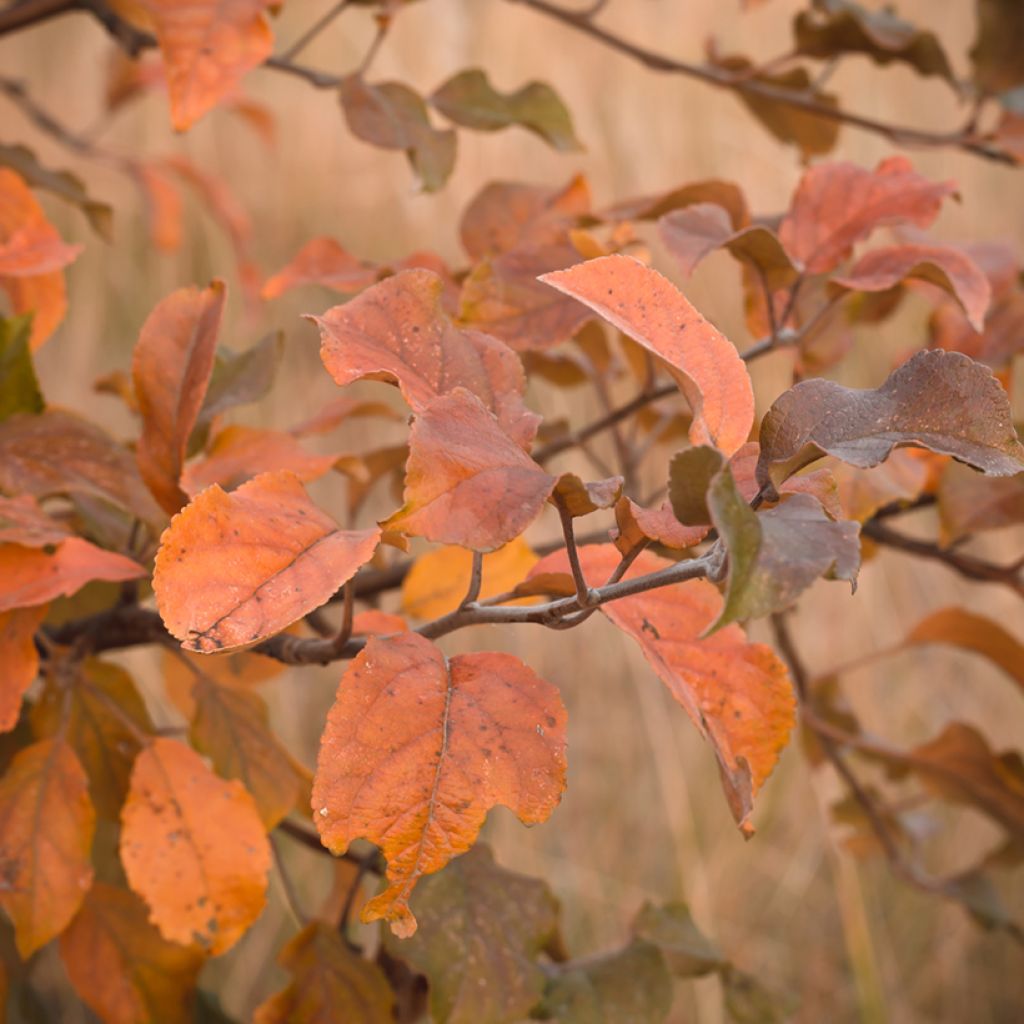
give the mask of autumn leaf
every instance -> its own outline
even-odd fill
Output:
[[[294,288],[311,284],[315,284],[348,294],[355,294],[374,284],[380,275],[377,265],[355,258],[333,238],[322,236],[310,240],[299,251],[289,264],[266,280],[261,290],[261,296],[267,300],[271,300]]]
[[[70,747],[59,739],[36,743],[20,750],[0,781],[0,877],[0,904],[13,922],[18,951],[24,960],[63,931],[80,906],[92,882],[93,872],[90,855],[96,816],[88,797],[86,776]]]
[[[431,125],[426,105],[421,97],[407,85],[397,82],[370,84],[357,73],[343,79],[339,91],[341,104],[349,129],[356,137],[377,147],[404,151],[425,192],[435,191],[442,187],[453,170],[456,150],[456,136],[454,131],[436,129]]]
[[[923,76],[939,76],[957,88],[956,80],[941,43],[935,34],[903,20],[888,8],[873,11],[849,0],[814,0],[811,8],[798,12],[794,21],[796,53],[821,60],[829,60],[849,54],[864,54],[875,63],[884,66],[894,63],[906,64]]]
[[[30,349],[32,316],[0,318],[0,422],[17,413],[40,413],[44,406],[44,401],[35,372]]]
[[[658,220],[677,210],[684,209],[695,204],[710,203],[727,210],[732,227],[737,230],[750,223],[750,216],[745,196],[741,188],[733,182],[717,179],[700,180],[665,192],[637,197],[618,202],[600,212],[601,218],[609,221]]]
[[[811,274],[830,272],[849,256],[853,246],[879,227],[906,224],[927,228],[937,216],[943,200],[957,192],[952,182],[931,182],[917,174],[906,158],[898,156],[885,159],[872,172],[852,163],[836,162],[818,164],[805,173],[794,195],[791,206],[779,229],[779,237],[788,252]]]
[[[690,435],[695,444],[711,442],[728,456],[746,441],[753,421],[753,394],[748,373],[735,348],[709,323],[667,279],[630,257],[615,255],[592,260],[560,272],[543,275],[543,281],[585,303],[610,323],[624,331],[665,362],[693,410],[694,420]]]
[[[206,653],[247,646],[280,631],[327,601],[374,554],[380,534],[378,528],[345,532],[310,500],[297,477],[288,472],[262,474],[228,495],[216,484],[200,494],[175,518],[162,537],[152,582],[163,622],[186,649]]]
[[[130,887],[148,904],[151,919],[165,939],[185,945],[198,944],[215,956],[232,947],[263,910],[271,857],[270,848],[253,799],[238,781],[224,781],[212,773],[199,755],[179,741],[158,737],[138,755],[132,771],[129,794],[121,815],[120,855]]]
[[[749,265],[762,276],[766,286],[774,291],[789,286],[798,277],[798,271],[776,234],[768,227],[761,225],[750,225],[735,229],[728,211],[715,203],[697,203],[668,214],[658,221],[659,235],[685,275],[691,275],[699,263],[713,251],[724,247],[735,258]]]
[[[409,963],[430,982],[430,1018],[440,1024],[477,1024],[483,1020],[495,1024],[521,1021],[538,1001],[543,990],[545,974],[536,960],[557,927],[557,902],[544,882],[509,871],[496,864],[488,846],[480,844],[419,884],[411,903],[420,927],[412,937],[399,940],[388,934],[384,943],[391,954]]]
[[[82,247],[65,245],[21,176],[9,168],[0,166],[0,288],[7,292],[14,315],[34,313],[29,345],[34,349],[39,348],[50,336],[63,319],[66,311],[66,292],[62,268],[77,257]]]
[[[176,513],[189,500],[179,484],[189,438],[203,404],[213,365],[226,294],[224,283],[216,279],[207,289],[187,288],[177,290],[157,304],[144,323],[134,350],[132,373],[134,389],[142,419],[142,431],[137,448],[139,469],[149,488],[167,513]]]
[[[425,620],[437,618],[456,609],[467,593],[472,571],[473,553],[462,547],[452,546],[429,551],[416,559],[402,584],[401,597],[403,612],[414,617]],[[478,599],[485,599],[510,591],[525,578],[538,557],[521,536],[483,557],[481,584]]]
[[[624,496],[615,504],[615,511],[618,534],[614,539],[616,546],[622,554],[627,554],[642,541],[649,540],[668,548],[680,550],[688,548],[700,542],[709,532],[709,526],[692,527],[682,524],[674,513],[671,505],[667,501],[655,508],[644,508]]]
[[[266,702],[258,694],[244,689],[219,685],[212,679],[202,674],[191,692],[196,707],[189,737],[196,749],[209,756],[218,774],[225,778],[239,780],[253,798],[265,828],[271,830],[295,806],[302,788],[303,773],[271,730]]]
[[[729,564],[724,606],[718,618],[708,630],[716,630],[727,623],[759,617],[783,610],[793,604],[802,592],[821,576],[849,581],[854,590],[860,563],[859,524],[847,521],[835,522],[826,515],[816,498],[806,494],[792,495],[776,508],[755,512],[739,492],[727,467],[714,478],[707,495],[712,521],[728,550]]]
[[[146,522],[158,521],[163,515],[143,483],[131,452],[98,427],[69,412],[51,409],[37,415],[14,415],[0,423],[0,489],[11,494],[28,494],[40,499],[54,495],[94,497],[130,511]]]
[[[16,608],[0,613],[0,732],[7,732],[15,727],[20,716],[23,695],[37,676],[39,666],[39,654],[34,641],[34,636],[48,612],[48,605],[44,604],[33,608]]]
[[[208,427],[214,418],[232,408],[257,401],[268,394],[273,384],[284,353],[284,331],[275,331],[269,333],[253,346],[240,352],[219,351],[215,353],[214,363],[204,399],[196,421],[195,432]]]
[[[641,940],[635,940],[622,950],[556,966],[539,1009],[544,1019],[569,1024],[592,1022],[630,1021],[634,1024],[659,1024],[666,1020],[672,1004],[672,980],[660,951],[655,945]]]
[[[448,660],[434,644],[412,632],[382,639],[372,638],[344,674],[321,741],[313,792],[314,815],[324,843],[337,855],[362,836],[378,845],[387,859],[387,888],[363,907],[362,920],[388,919],[395,934],[407,938],[417,926],[407,900],[418,880],[472,847],[489,809],[499,803],[509,807],[526,825],[545,820],[558,804],[565,782],[565,711],[556,690],[515,657],[494,653],[466,654]]]
[[[821,378],[801,382],[778,398],[762,421],[757,479],[769,495],[775,484],[825,452],[863,469],[884,461],[896,445],[916,445],[951,456],[993,476],[1009,476],[1024,469],[1024,449],[1016,437],[1005,392],[987,368],[958,353],[928,350],[919,353],[892,373],[879,389],[870,390],[852,389]]]
[[[176,0],[134,0],[150,15],[163,58],[171,106],[171,120],[176,131],[184,131],[235,91],[245,73],[263,62],[271,54],[273,37],[264,13],[269,0],[201,0],[184,6]]]
[[[123,888],[96,881],[71,924],[59,939],[60,956],[76,994],[105,1024],[146,1024],[157,1019],[164,1024],[189,1024],[193,1021],[195,988],[198,974],[207,957],[194,945],[181,945],[167,941],[148,920],[146,906],[135,894]]]
[[[181,192],[166,168],[156,162],[138,161],[132,168],[142,199],[148,232],[153,245],[159,250],[165,252],[175,252],[181,248],[183,237],[184,204]]]
[[[709,637],[702,636],[721,613],[724,603],[715,586],[704,580],[693,580],[619,599],[601,606],[602,613],[640,644],[642,652],[675,699],[684,707],[699,731],[713,746],[732,813],[746,835],[754,833],[750,819],[753,798],[771,773],[794,725],[795,702],[785,666],[768,646],[748,643],[742,629],[733,623]],[[579,548],[581,566],[591,586],[603,584],[619,564],[620,555],[613,545],[590,546]],[[643,551],[623,577],[627,580],[668,567],[674,563]],[[530,576],[568,572],[568,560],[563,550],[541,559]]]
[[[116,821],[127,793],[132,764],[140,748],[140,740],[155,730],[142,697],[131,675],[121,666],[94,658],[87,658],[81,661],[59,661],[49,667],[42,691],[32,708],[31,719],[33,733],[40,738],[63,737],[74,751],[88,779],[90,796],[97,813],[110,821]]]
[[[556,92],[544,82],[531,82],[510,93],[504,94],[494,89],[483,70],[469,69],[449,78],[430,98],[431,105],[451,121],[462,127],[480,131],[495,131],[518,125],[537,135],[558,151],[567,152],[577,151],[582,148],[574,134],[570,114]]]
[[[998,622],[960,607],[947,607],[934,612],[917,623],[899,645],[900,649],[918,645],[933,644],[951,645],[984,657],[999,668],[1024,691],[1024,645]]]
[[[540,419],[523,406],[525,379],[518,357],[504,343],[477,330],[467,330],[454,325],[441,307],[444,281],[429,270],[405,270],[377,284],[344,305],[335,306],[322,317],[309,317],[320,326],[321,358],[336,383],[343,386],[365,377],[395,381],[412,410],[418,414],[434,399],[461,386],[476,395],[509,435],[526,447],[535,435]]]
[[[456,544],[479,551],[493,551],[517,537],[537,516],[555,485],[555,478],[543,471],[502,428],[478,398],[463,388],[431,401],[415,419],[411,431],[403,507],[380,524],[384,530],[395,530],[444,544]]]
[[[919,453],[913,449],[894,449],[884,463],[867,469],[841,464],[836,465],[833,470],[837,485],[842,518],[863,522],[870,518],[880,509],[890,504],[912,502],[925,490],[928,480],[928,467],[914,455]],[[964,468],[972,482],[980,480],[977,474]],[[1006,482],[1001,478],[991,480],[984,478],[986,482]]]
[[[904,244],[870,250],[858,259],[847,273],[832,278],[832,284],[851,291],[872,292],[887,291],[906,279],[922,280],[949,292],[963,309],[975,331],[982,331],[991,295],[989,281],[968,254],[954,247],[920,244]]]
[[[141,565],[120,554],[100,548],[78,537],[67,537],[51,552],[46,549],[24,547],[17,544],[0,544],[0,612],[43,604],[61,596],[69,596],[91,581],[121,582],[146,576],[147,572]]]
[[[728,964],[720,950],[698,929],[686,904],[677,901],[658,907],[647,901],[637,913],[632,926],[633,935],[658,947],[673,975],[679,978],[699,977],[726,968]]]
[[[1024,472],[1009,477],[981,478],[964,466],[952,462],[942,474],[937,492],[942,542],[948,545],[976,532],[1010,527],[1024,522]]]
[[[724,464],[722,454],[710,446],[702,445],[686,449],[674,455],[669,465],[669,499],[674,513],[679,522],[691,526],[710,525],[711,515],[708,505],[708,492],[712,482]],[[748,445],[744,445],[737,454],[745,450]]]
[[[1012,89],[1024,83],[1024,77],[1019,58],[1021,41],[1024,36],[1024,10],[1013,0],[977,0],[977,34],[970,52],[975,84],[984,92],[997,93]]]
[[[180,477],[180,486],[186,494],[194,496],[215,483],[230,491],[262,473],[289,472],[305,483],[318,479],[331,471],[340,458],[338,454],[315,454],[308,451],[291,435],[280,431],[232,424],[220,430],[208,443],[204,456],[185,467]]]
[[[58,545],[70,536],[71,532],[66,524],[49,516],[30,495],[21,495],[9,498],[0,495],[0,544],[16,544],[26,547],[39,548]]]
[[[358,954],[344,941],[338,930],[316,921],[304,928],[285,945],[278,957],[280,963],[292,976],[292,981],[284,990],[270,997],[255,1010],[253,1024],[327,1024],[331,1021],[344,1021],[353,1024],[392,1024],[395,997],[381,968]]]

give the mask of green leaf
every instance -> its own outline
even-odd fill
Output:
[[[725,542],[729,556],[728,579],[724,606],[718,620],[709,628],[712,632],[731,622],[763,616],[786,608],[821,575],[848,580],[854,588],[860,561],[859,524],[848,521],[833,521],[824,513],[818,500],[807,494],[794,494],[776,508],[756,513],[742,497],[729,469],[725,468],[715,478],[708,493],[712,522]]]
[[[356,74],[343,79],[339,92],[342,106],[349,128],[355,136],[379,148],[404,150],[425,191],[436,191],[444,185],[453,170],[456,150],[455,131],[434,129],[430,123],[426,104],[417,93],[402,83],[394,82],[371,85]]]
[[[574,133],[570,114],[556,92],[544,82],[531,82],[511,93],[501,94],[490,84],[484,71],[477,69],[468,69],[450,78],[430,98],[430,103],[447,118],[460,126],[481,131],[496,131],[513,126],[520,126],[539,136],[557,150],[564,152],[579,151],[582,147]]]
[[[32,319],[31,314],[12,318],[0,318],[0,421],[18,412],[37,413],[42,411],[44,402],[35,373],[29,343]]]
[[[660,907],[647,902],[642,906],[633,923],[633,932],[636,937],[657,946],[661,951],[671,972],[677,977],[684,978],[698,977],[723,969],[728,962],[716,945],[699,931],[686,904],[681,902],[672,902]]]
[[[401,941],[388,932],[384,943],[391,954],[408,962],[429,979],[431,1019],[439,1024],[501,1024],[520,1020],[537,1002],[544,987],[544,973],[536,962],[537,955],[556,929],[557,903],[545,884],[497,866],[487,845],[478,844],[466,854],[451,862],[442,872],[421,878],[410,904],[420,925],[413,937]]]
[[[570,962],[560,966],[558,974],[551,982],[535,1015],[564,1024],[620,1024],[627,1021],[631,1024],[663,1024],[672,1003],[672,981],[663,956],[656,946],[641,940],[635,940],[623,950],[582,961]]]
[[[91,225],[105,242],[113,241],[113,211],[109,204],[93,199],[88,194],[83,183],[76,176],[64,171],[55,171],[42,166],[32,151],[22,145],[9,145],[0,143],[0,165],[10,167],[29,183],[79,207],[87,217]]]
[[[679,452],[671,459],[669,471],[669,499],[676,517],[682,524],[694,526],[706,525],[711,522],[707,499],[707,495],[712,479],[721,469],[724,461],[720,452],[713,447],[702,445]]]

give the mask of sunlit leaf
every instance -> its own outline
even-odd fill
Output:
[[[0,732],[7,732],[15,727],[19,718],[24,694],[36,677],[39,667],[39,655],[34,640],[34,635],[47,614],[48,604],[31,608],[17,608],[0,613]]]

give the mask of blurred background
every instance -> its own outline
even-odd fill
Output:
[[[723,800],[712,753],[627,639],[597,615],[583,630],[561,633],[489,627],[443,639],[444,650],[498,649],[519,655],[561,689],[570,714],[570,787],[551,821],[528,831],[502,809],[492,813],[485,832],[503,865],[546,880],[561,901],[566,942],[577,955],[619,945],[643,900],[685,899],[702,927],[737,965],[792,1001],[795,1021],[993,1022],[1020,1021],[1024,1008],[1020,947],[973,924],[964,911],[895,882],[882,860],[850,857],[827,809],[843,793],[827,768],[812,773],[796,736],[758,800],[753,841],[743,842]],[[426,247],[459,266],[458,221],[465,204],[487,181],[514,180],[554,186],[583,171],[599,205],[713,176],[736,181],[757,213],[782,211],[801,173],[799,154],[775,141],[730,95],[681,78],[655,74],[514,3],[497,0],[430,0],[402,9],[374,64],[373,80],[399,79],[427,93],[458,70],[481,65],[502,90],[542,77],[567,101],[586,151],[560,155],[526,132],[460,133],[456,172],[439,194],[419,194],[403,155],[371,148],[347,132],[334,93],[268,70],[249,75],[246,90],[274,114],[271,145],[243,119],[219,109],[181,138],[170,130],[165,98],[158,90],[107,120],[103,109],[113,45],[96,22],[84,14],[61,19],[0,42],[4,74],[24,79],[34,97],[71,129],[90,132],[110,151],[184,156],[225,184],[251,226],[250,253],[264,274],[278,270],[311,236],[332,235],[357,256],[386,261]],[[140,326],[153,305],[175,287],[225,276],[231,289],[225,343],[243,349],[277,326],[288,333],[284,365],[271,397],[236,416],[243,422],[287,427],[338,393],[319,363],[317,331],[298,314],[321,313],[339,297],[310,287],[254,309],[244,302],[230,239],[203,204],[187,200],[181,249],[166,254],[153,247],[136,191],[106,165],[70,154],[0,97],[4,140],[28,143],[48,166],[72,169],[116,209],[116,243],[104,245],[75,210],[42,198],[64,237],[87,245],[68,273],[70,315],[37,357],[38,371],[49,402],[75,408],[127,438],[132,420],[119,401],[93,392],[92,380],[127,363]],[[939,566],[888,553],[865,565],[855,598],[843,584],[820,582],[802,599],[796,641],[815,675],[897,641],[927,612],[955,603],[992,616],[1024,636],[1020,602],[1008,591],[968,582]],[[1022,745],[1024,706],[1012,683],[979,658],[930,647],[871,664],[844,678],[846,695],[868,729],[905,747],[929,739],[954,717],[979,726],[997,750]],[[773,0],[741,14],[739,0],[611,0],[601,20],[630,39],[681,57],[699,59],[710,35],[724,52],[765,60],[788,49],[794,2]],[[960,183],[962,202],[948,204],[934,231],[942,239],[1024,241],[1024,174],[948,149],[909,153],[921,174]],[[940,130],[960,124],[966,115],[946,83],[852,57],[829,84],[847,107],[870,116]],[[220,992],[225,1008],[242,1020],[285,976],[265,966],[294,926],[276,888],[265,917],[233,953],[210,967],[202,984]],[[338,667],[285,672],[264,687],[276,722],[288,746],[309,768],[340,671]],[[927,306],[913,299],[889,324],[862,329],[857,349],[834,372],[848,383],[878,385],[899,353],[922,344]],[[682,286],[693,303],[740,346],[748,344],[737,265],[718,253]],[[979,814],[960,810],[936,817],[931,868],[940,873],[967,867],[996,842],[996,833]],[[974,5],[966,0],[902,0],[899,13],[939,34],[960,72],[974,32]],[[337,73],[358,65],[374,33],[370,16],[354,8],[323,33],[303,55],[303,62]],[[725,1020],[718,981],[713,979],[680,986],[673,1022]],[[332,450],[361,451],[402,439],[404,427],[360,419],[323,442]],[[587,393],[535,386],[529,397],[534,409],[583,423],[599,410]],[[324,857],[286,850],[301,900],[315,906],[332,884]],[[844,128],[835,156],[869,166],[897,150],[877,136]],[[164,721],[178,714],[163,696],[160,660],[143,653],[124,657]],[[274,24],[279,49],[298,37],[329,3],[289,0]],[[786,353],[753,367],[761,412],[787,382]],[[1018,920],[1024,919],[1024,885],[1007,875],[1003,894]],[[652,490],[664,481],[669,447],[650,458],[645,483]],[[344,505],[341,477],[312,489],[327,507]],[[993,533],[977,549],[998,557],[1020,539]],[[551,514],[527,535],[537,544],[558,534]],[[381,492],[364,514],[387,513],[393,500]],[[671,264],[655,246],[655,265],[672,274]]]

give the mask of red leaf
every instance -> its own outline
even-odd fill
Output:
[[[267,300],[275,299],[287,291],[304,285],[315,284],[353,295],[376,282],[380,270],[374,265],[356,258],[331,237],[317,237],[305,244],[288,265],[269,278],[262,287],[261,296]]]
[[[877,227],[910,223],[922,228],[929,226],[938,214],[942,201],[957,192],[953,182],[931,182],[917,174],[906,158],[898,156],[883,160],[873,172],[851,163],[835,162],[818,164],[805,173],[795,193],[791,207],[780,227],[780,239],[791,255],[802,262],[808,273],[827,273],[848,257],[854,245],[865,238]]]
[[[694,421],[689,435],[695,444],[711,442],[728,456],[747,440],[753,420],[754,402],[749,375],[735,348],[708,322],[668,280],[631,257],[612,255],[583,263],[566,270],[544,275],[542,281],[587,304],[609,322],[628,334],[665,361],[694,411]]]

